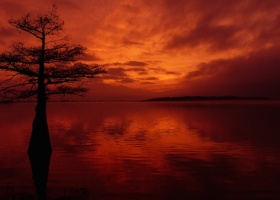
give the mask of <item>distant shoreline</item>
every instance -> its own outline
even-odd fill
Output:
[[[234,96],[181,96],[177,97],[164,97],[154,98],[143,100],[148,102],[151,101],[199,101],[224,100],[271,100],[270,98],[266,97],[252,97]]]
[[[100,103],[121,102],[123,103],[128,102],[159,102],[178,101],[184,101],[188,102],[201,101],[217,101],[244,100],[261,100],[259,101],[266,100],[271,100],[269,101],[276,100],[280,100],[280,99],[275,99],[267,97],[254,97],[234,96],[179,96],[175,97],[162,97],[138,100],[114,100],[110,101],[106,100],[86,100],[82,101],[70,100],[51,100],[47,102],[52,103],[76,103]],[[22,101],[12,102],[15,103],[36,103],[36,101],[29,100],[31,101]],[[0,103],[0,105],[3,105],[10,104],[12,103]]]

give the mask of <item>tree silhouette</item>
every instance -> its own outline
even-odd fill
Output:
[[[57,7],[54,5],[51,10],[43,14],[33,17],[29,14],[20,19],[12,19],[8,22],[16,28],[22,30],[33,38],[28,47],[22,43],[14,44],[11,51],[0,54],[0,69],[8,77],[0,82],[0,97],[2,102],[10,102],[24,98],[37,97],[36,114],[33,123],[32,132],[29,147],[29,153],[34,149],[47,149],[51,151],[51,147],[47,122],[46,106],[48,97],[55,94],[71,94],[82,95],[88,90],[79,84],[82,79],[89,78],[95,78],[97,75],[106,72],[102,66],[85,64],[78,61],[79,56],[85,54],[85,48],[80,45],[70,45],[67,39],[64,35],[63,28],[64,23],[57,14]]]

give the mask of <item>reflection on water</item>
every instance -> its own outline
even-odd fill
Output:
[[[31,166],[33,178],[33,182],[35,186],[36,190],[36,193],[39,200],[46,200],[47,198],[47,185],[49,169],[50,162],[51,156],[51,151],[40,151],[40,149],[35,149],[38,151],[32,150],[34,151],[28,151],[29,158]]]
[[[280,199],[280,149],[279,145],[280,137],[280,103],[248,102],[174,103],[170,102],[162,103],[50,103],[48,110],[49,126],[53,149],[48,178],[47,192],[49,199],[124,199],[256,199]],[[32,173],[26,152],[30,136],[34,105],[30,104],[17,104],[12,106],[1,106],[0,121],[0,199],[10,197],[35,199]]]

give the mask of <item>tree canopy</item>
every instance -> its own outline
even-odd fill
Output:
[[[54,5],[51,10],[43,14],[33,17],[29,14],[19,19],[12,19],[8,22],[16,28],[23,31],[34,38],[36,42],[32,42],[28,45],[20,42],[13,45],[11,51],[0,53],[0,70],[4,79],[0,80],[0,100],[3,102],[9,102],[24,98],[28,98],[33,96],[37,96],[38,101],[45,99],[50,95],[57,94],[71,94],[82,95],[88,90],[78,83],[83,79],[88,78],[96,78],[100,73],[105,73],[105,69],[99,65],[95,65],[79,62],[79,57],[85,53],[85,47],[78,45],[72,45],[64,35],[63,28],[64,23],[57,14],[57,7]]]

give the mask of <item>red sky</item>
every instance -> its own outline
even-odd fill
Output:
[[[100,64],[108,64],[107,68],[108,74],[101,79],[96,79],[88,84],[90,89],[84,100],[132,100],[163,96],[200,95],[235,95],[280,97],[280,4],[278,0],[187,0],[82,0],[78,1],[72,0],[27,0],[23,1],[11,0],[0,0],[0,52],[4,51],[12,42],[26,40],[18,31],[6,22],[12,17],[16,18],[23,16],[29,12],[36,14],[51,8],[53,3],[57,4],[59,16],[65,21],[64,31],[70,35],[71,42],[84,45],[87,49],[85,60]]]

